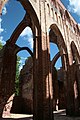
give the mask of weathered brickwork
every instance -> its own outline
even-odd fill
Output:
[[[26,60],[25,64],[22,69],[20,75],[20,94],[21,98],[24,98],[26,102],[26,105],[25,106],[29,109],[25,112],[27,113],[29,110],[31,114],[33,111],[33,61],[31,57],[29,57],[28,60]],[[66,105],[65,101],[65,97],[64,86],[64,73],[61,67],[58,71],[55,67],[52,67],[52,80],[53,92],[54,90],[53,95],[53,110],[64,109],[66,108],[65,103]],[[56,109],[56,105],[57,107],[59,109]],[[58,104],[57,102],[58,100]]]
[[[26,111],[30,111],[32,114],[33,110],[33,61],[31,57],[30,58],[29,57],[27,61],[26,59],[25,66],[24,64],[23,68],[20,73],[20,96],[25,99],[26,107],[29,109]]]
[[[66,113],[69,115],[80,115],[79,111],[80,109],[80,57],[80,28],[76,22],[60,1],[61,0],[19,0],[19,1],[27,13],[24,17],[22,21],[20,23],[16,28],[10,38],[7,42],[3,49],[3,52],[0,52],[0,57],[1,55],[0,62],[0,67],[1,65],[0,72],[0,115],[1,117],[4,106],[9,98],[14,92],[14,85],[16,69],[16,53],[21,50],[25,49],[26,48],[22,48],[18,49],[18,48],[15,44],[21,32],[28,26],[32,29],[33,35],[34,44],[33,51],[33,119],[36,120],[53,120],[53,116],[52,103],[53,97],[52,80],[50,66],[50,42],[54,43],[58,46],[60,54],[62,61],[62,65],[64,73],[65,78],[64,81],[65,92],[66,108]],[[30,49],[29,52],[31,54]]]

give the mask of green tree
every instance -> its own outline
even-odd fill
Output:
[[[18,55],[17,58],[17,62],[16,67],[16,71],[15,84],[15,93],[18,97],[19,93],[19,77],[20,73],[19,69],[21,64],[20,61],[21,59]]]
[[[3,46],[1,42],[0,43],[0,51],[3,47]]]

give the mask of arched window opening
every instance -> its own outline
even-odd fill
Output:
[[[17,41],[16,42],[17,45],[16,46],[15,54],[17,51],[17,47],[19,46],[22,48],[19,50],[23,50],[25,51],[20,51],[20,53],[18,49],[18,53],[19,52],[17,55],[16,64],[16,69],[15,82],[14,84],[15,88],[14,92],[15,92],[9,99],[7,102],[7,103],[4,108],[3,112],[3,116],[5,119],[8,115],[8,114],[5,113],[9,112],[9,115],[11,114],[12,116],[12,113],[19,114],[24,114],[33,113],[33,88],[31,87],[33,87],[33,83],[32,83],[33,81],[30,81],[30,83],[28,78],[32,77],[31,78],[30,80],[33,80],[33,73],[32,73],[30,72],[34,69],[32,69],[30,70],[27,65],[27,68],[25,66],[30,63],[28,63],[30,59],[31,58],[32,61],[32,57],[31,57],[29,57],[30,55],[29,53],[31,53],[31,56],[32,56],[32,53],[31,52],[32,50],[33,51],[33,35],[32,31],[30,27],[26,27],[20,35]],[[29,95],[29,94],[32,95],[32,97],[31,98],[27,98],[29,97],[25,95]],[[26,48],[27,50],[29,52],[26,52]],[[27,90],[30,90],[31,88],[31,92]],[[32,76],[29,76],[30,74],[31,73],[31,75]],[[30,52],[29,48],[30,50],[31,48],[31,50]],[[25,75],[22,74],[26,73],[25,74]],[[25,90],[24,92],[24,87],[25,89]],[[26,83],[25,81],[26,78]],[[25,86],[27,87],[26,89]],[[24,69],[26,68],[26,70]],[[27,94],[25,94],[26,92]],[[9,106],[9,110],[8,108]],[[25,47],[25,50],[24,49]],[[21,77],[22,76],[24,77]]]
[[[70,15],[69,14],[67,10],[65,10],[65,16],[70,24],[71,25]]]
[[[62,41],[63,45],[61,45],[59,41],[61,40],[63,41],[62,35],[61,34],[56,25],[52,25],[52,26],[49,32],[50,42],[50,52],[51,68],[52,77],[53,91],[54,91],[53,94],[53,110],[65,109],[66,108],[65,104],[66,104],[65,98],[64,87],[65,89],[64,82],[64,68],[65,64],[64,55],[66,49],[65,47],[65,43],[63,42]]]
[[[2,25],[4,30],[1,34],[1,36],[4,36],[4,41],[8,41],[6,40],[10,39],[10,37],[13,32],[18,24],[20,23],[24,16],[26,12],[25,11],[23,8],[23,7],[18,1],[14,0],[7,0],[9,1],[5,7],[5,10],[3,12],[5,13],[4,17],[2,16],[1,20],[2,18],[1,27]],[[0,0],[0,1],[4,1],[5,0]],[[16,9],[16,13],[15,15],[15,11]],[[14,23],[14,19],[15,17],[15,21]],[[6,13],[7,11],[7,15]],[[5,29],[4,27],[5,25]]]
[[[78,24],[76,24],[77,29],[77,33],[78,35],[80,31],[79,28]]]
[[[51,17],[54,18],[54,12],[52,7],[51,10]]]
[[[49,4],[47,4],[48,12],[49,16],[50,14],[50,8]]]
[[[78,65],[80,62],[80,57],[76,46],[74,42],[72,40],[71,44],[71,48],[73,57],[73,63],[76,63]]]
[[[54,57],[59,51],[59,50],[56,44],[50,43],[50,50],[51,60],[52,62],[51,63],[52,79],[53,87],[54,94],[53,92],[53,109],[56,110],[62,109],[66,107],[65,106],[64,101],[63,103],[64,99],[65,99],[64,92],[64,76],[62,75],[64,75],[62,66],[61,57],[55,58]],[[52,63],[53,62],[52,59],[54,59],[54,63]],[[64,96],[64,98],[61,97]],[[62,100],[60,99],[63,99],[63,102]]]
[[[28,22],[26,17],[27,15],[24,16],[25,13],[27,13],[27,10],[29,7],[31,7],[32,10],[33,10],[33,15],[32,16],[34,16],[34,20],[33,20],[33,23],[31,24],[32,26],[31,27],[33,27],[35,25],[35,26],[39,26],[39,23],[38,23],[39,22],[36,15],[33,6],[28,6],[27,9],[26,6],[23,5],[23,3],[21,2],[21,5],[20,2],[17,1],[14,1],[12,0],[12,2],[11,1],[9,2],[10,6],[7,12],[7,14],[5,18],[6,18],[7,22],[3,22],[3,24],[6,24],[4,25],[7,30],[7,32],[5,32],[5,35],[6,37],[4,37],[5,42],[7,40],[9,40],[7,41],[6,48],[5,49],[7,49],[7,47],[9,47],[9,49],[7,50],[8,51],[10,52],[9,55],[8,55],[8,52],[7,52],[7,55],[6,56],[9,56],[9,58],[6,57],[5,58],[7,58],[8,64],[7,65],[8,67],[7,68],[10,68],[8,70],[11,70],[11,72],[6,70],[6,73],[9,73],[10,77],[8,77],[6,78],[7,74],[6,74],[6,76],[5,76],[5,81],[6,81],[7,78],[9,78],[8,83],[7,82],[4,82],[7,83],[8,85],[5,84],[5,86],[9,86],[10,85],[10,87],[8,88],[8,87],[5,88],[5,95],[2,97],[3,101],[0,102],[4,102],[4,105],[1,105],[1,112],[0,112],[0,116],[2,114],[2,110],[3,110],[5,104],[7,103],[7,106],[5,107],[5,110],[4,110],[5,112],[4,112],[4,118],[9,117],[13,118],[13,116],[6,116],[7,111],[8,112],[8,110],[10,110],[10,109],[8,109],[10,107],[8,103],[11,103],[9,101],[7,101],[9,97],[11,96],[12,92],[14,92],[14,87],[13,86],[14,84],[13,84],[15,80],[14,78],[15,77],[15,72],[17,71],[11,68],[13,68],[17,67],[17,64],[15,64],[17,61],[19,63],[23,60],[19,59],[19,57],[18,57],[18,60],[16,60],[16,54],[15,53],[16,53],[16,50],[15,49],[17,48],[17,45],[21,47],[29,47],[33,51],[33,34],[32,34],[32,30],[29,27],[25,28],[27,25],[26,23]],[[16,89],[16,95],[18,95],[18,100],[16,99],[17,101],[16,100],[17,104],[15,104],[15,107],[11,106],[14,112],[15,111],[16,114],[18,109],[19,110],[18,113],[21,113],[22,112],[23,113],[23,112],[26,113],[25,111],[26,111],[26,108],[27,108],[28,111],[27,111],[27,113],[33,113],[33,103],[32,104],[33,100],[31,98],[26,100],[23,100],[27,98],[23,98],[22,100],[21,97],[19,96],[20,95],[20,93],[18,89]],[[23,65],[23,63],[22,63],[23,67],[22,66],[18,66],[19,69],[19,71],[18,71],[20,73],[20,70],[21,70],[26,67],[24,67],[25,65]],[[26,62],[24,62],[25,64],[29,65],[28,63],[29,61],[27,61],[31,59],[31,57],[28,57],[28,59],[26,60]],[[29,72],[31,72],[31,70],[29,71],[29,69],[28,69],[28,72],[26,71],[26,75],[28,75]],[[25,1],[25,4],[28,3],[28,5],[31,5],[30,2],[27,2]],[[16,82],[16,86],[18,86],[20,84]],[[21,30],[24,29],[23,32],[20,34]],[[27,83],[27,88],[29,86],[29,83],[28,83],[29,81]],[[9,23],[13,23],[9,25],[7,24],[7,22]],[[28,89],[28,92],[31,92],[30,89]],[[15,18],[15,22],[16,24],[14,24],[14,18]],[[30,12],[28,13],[30,15],[32,14]],[[15,100],[13,100],[13,105],[14,105],[14,102]],[[15,14],[15,10],[16,10],[16,14]],[[35,21],[37,22],[37,25],[36,24]],[[13,77],[13,79],[9,79]],[[4,100],[4,96],[6,99]],[[7,19],[8,18],[10,17],[10,19]],[[13,62],[15,65],[12,64]],[[11,87],[11,84],[12,84],[12,87]],[[22,105],[22,102],[24,105]],[[25,106],[28,105],[28,107]],[[12,3],[10,4],[10,2]],[[8,15],[10,15],[9,17]],[[18,15],[17,17],[16,15]],[[5,38],[7,39],[5,40]],[[11,59],[10,57],[12,57]],[[14,58],[13,60],[12,58]],[[30,84],[30,86],[32,85]],[[8,88],[8,90],[6,88]],[[27,95],[29,95],[29,93]],[[14,95],[12,95],[14,97]],[[30,99],[32,100],[30,101]],[[21,117],[19,116],[19,118]],[[32,117],[31,115],[30,117]],[[30,24],[27,24],[30,25]],[[23,55],[24,53],[22,54]],[[3,56],[4,57],[5,55]],[[5,72],[5,69],[4,69]],[[24,73],[24,70],[23,70]],[[21,23],[19,24],[19,23]],[[23,25],[21,26],[21,25]],[[9,26],[7,27],[7,26]],[[8,28],[8,27],[10,27]],[[28,29],[26,30],[26,29]],[[20,37],[18,38],[18,37]],[[16,44],[18,44],[16,45]],[[10,50],[12,50],[10,51]],[[28,56],[26,55],[26,56]],[[30,65],[32,65],[30,64]],[[4,67],[4,68],[6,68]],[[21,68],[22,67],[22,69]],[[28,77],[30,77],[28,76]],[[32,76],[32,77],[34,77]],[[25,88],[25,86],[24,87]],[[11,91],[9,92],[9,91]],[[3,93],[4,94],[4,92]],[[8,93],[10,93],[8,94]],[[1,104],[3,104],[1,103]],[[18,105],[18,104],[20,104]],[[25,105],[25,104],[27,104]],[[17,3],[17,4],[16,3]],[[16,5],[15,4],[16,4]],[[12,9],[11,9],[12,8]],[[26,9],[25,8],[26,8]],[[26,18],[26,19],[25,18]],[[22,19],[23,19],[23,20]],[[22,20],[22,21],[21,20]],[[33,24],[33,25],[32,24]],[[18,26],[17,25],[18,25]],[[15,28],[16,28],[16,29]],[[25,29],[24,28],[25,28]],[[35,29],[35,28],[34,28]],[[15,29],[15,30],[14,29]],[[14,31],[14,32],[13,31]],[[17,31],[17,32],[16,32]],[[13,32],[13,33],[12,33]],[[8,33],[8,34],[7,33]],[[11,35],[12,34],[12,35]],[[19,36],[20,35],[20,36]],[[10,37],[11,36],[11,37]],[[12,39],[13,38],[13,39]],[[18,40],[17,40],[18,39]],[[17,40],[17,41],[16,40]],[[22,42],[21,42],[22,41]],[[16,43],[15,43],[16,42]],[[11,54],[12,53],[12,54]],[[10,62],[9,62],[10,61]],[[7,63],[7,62],[6,62]],[[11,73],[11,74],[10,74]],[[25,77],[25,76],[24,76]],[[20,79],[20,78],[19,78]],[[10,88],[10,89],[9,89]],[[7,93],[7,94],[6,94]],[[25,94],[25,93],[24,93]],[[33,98],[33,97],[32,97]],[[10,100],[10,99],[9,99]],[[12,100],[11,100],[12,101]],[[26,102],[26,103],[25,103]],[[35,109],[35,108],[34,108]],[[10,111],[9,111],[10,112]],[[8,114],[7,114],[8,115]],[[9,115],[10,115],[10,114]],[[26,116],[27,117],[27,116]]]
[[[62,19],[63,17],[63,13],[61,9],[60,8],[60,12]]]
[[[15,93],[11,96],[7,102],[7,103],[4,108],[3,115],[4,118],[8,117],[5,115],[9,115],[8,114],[9,111],[12,116],[13,117],[14,112],[15,114],[15,118],[16,116],[16,114],[29,114],[33,113],[33,68],[32,70],[33,66],[33,60],[29,53],[26,50],[22,51],[21,51],[17,53],[16,69],[15,84]]]
[[[50,56],[51,62],[54,57],[59,51],[59,50],[56,44],[52,43],[50,43]],[[56,63],[55,65],[56,69],[60,69],[58,68],[62,67],[61,62],[61,56]]]
[[[20,92],[19,89],[19,85],[20,77],[20,73],[24,66],[25,66],[26,62],[30,55],[26,50],[22,51],[21,51],[17,53],[17,60],[16,67],[16,71],[15,84],[16,85],[15,88],[15,93],[18,97]]]
[[[26,27],[22,32],[19,37],[17,41],[16,42],[17,45],[21,47],[27,47],[28,46],[33,52],[33,35],[32,31],[30,27]]]

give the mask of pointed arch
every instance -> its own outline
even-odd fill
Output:
[[[31,50],[27,47],[22,47],[20,48],[19,46],[16,52],[16,54],[21,51],[23,50],[27,50],[28,52],[31,56],[32,58],[33,56],[33,54]]]
[[[67,49],[65,43],[63,36],[59,28],[56,24],[52,24],[50,27],[50,34],[49,32],[51,38],[52,36],[52,39],[50,39],[50,42],[52,42],[56,44],[58,46],[59,50],[63,49],[64,53],[67,53]],[[54,42],[54,40],[55,40],[55,41]],[[60,50],[60,52],[61,52],[61,51]]]
[[[77,48],[73,40],[71,43],[71,47],[73,58],[73,59],[77,64],[80,63],[80,56],[78,52]]]

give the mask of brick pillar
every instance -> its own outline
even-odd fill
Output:
[[[66,100],[67,98],[67,102],[66,111],[67,115],[73,115],[74,113],[74,93],[73,80],[71,77],[72,73],[71,65],[73,64],[73,60],[72,56],[71,51],[69,51],[68,58],[69,62],[67,62],[68,64],[67,68],[68,66],[67,71],[67,94],[66,98],[67,96]]]
[[[78,92],[78,87],[76,82],[75,73],[75,69],[73,63],[72,55],[70,53],[69,56],[69,61],[67,75],[67,107],[66,111],[67,115],[72,115],[70,116],[78,115],[79,111],[79,105]]]
[[[49,50],[48,46],[50,45],[46,44],[49,42],[49,39],[46,39],[46,34],[43,34],[43,32],[41,37],[41,33],[38,33],[38,35],[35,41],[34,42],[34,58],[33,63],[34,69],[33,67],[34,71],[33,69],[34,73],[33,77],[34,79],[34,83],[33,81],[34,85],[33,84],[34,91],[34,95],[33,93],[34,99],[34,109],[33,107],[34,115],[34,120],[53,120],[52,102],[52,83],[51,83],[52,81],[50,72],[49,55],[50,57],[49,53],[48,48]]]
[[[79,108],[80,106],[80,64],[78,64],[77,66],[76,64],[77,74],[76,72],[77,77],[76,75],[78,83],[78,88],[79,100]]]
[[[15,80],[16,66],[16,56],[14,55],[13,48],[9,46],[6,45],[3,49],[3,53],[2,64],[2,72],[1,76],[0,91],[0,116],[1,118],[4,106],[9,98],[14,92],[14,84]]]
[[[72,78],[71,77],[72,71],[71,67],[69,67],[67,73],[67,97],[66,95],[67,99],[66,97],[67,101],[66,111],[67,115],[72,115],[70,116],[74,115],[74,89],[73,85],[74,83]]]

